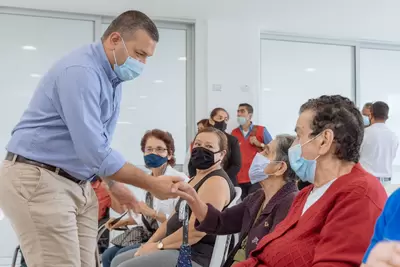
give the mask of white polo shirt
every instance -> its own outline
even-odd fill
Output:
[[[392,167],[396,154],[399,144],[399,140],[395,133],[390,130],[385,123],[375,123],[365,129],[363,142],[361,146],[360,153],[360,162],[363,168],[370,173],[375,176],[379,178],[387,178],[392,177]]]

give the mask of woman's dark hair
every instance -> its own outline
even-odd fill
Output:
[[[216,116],[219,111],[222,111],[226,113],[228,117],[229,120],[229,114],[226,109],[225,109],[221,107],[216,107],[218,108],[215,108],[211,111],[210,116],[210,117],[212,120],[214,116]]]
[[[221,166],[227,160],[228,150],[228,143],[227,138],[225,133],[213,127],[206,127],[198,132],[195,137],[194,140],[196,139],[199,134],[204,133],[213,133],[217,135],[218,139],[219,150],[221,151],[225,150],[226,152],[226,153],[221,163]]]
[[[363,139],[364,131],[363,119],[361,114],[354,103],[348,98],[338,95],[324,95],[315,99],[310,99],[300,107],[300,113],[311,109],[315,114],[311,126],[312,132],[310,135],[314,137],[326,129],[331,129],[334,134],[334,143],[336,147],[335,154],[339,159],[357,163],[360,157],[360,147]]]
[[[203,119],[199,121],[195,124],[198,125],[200,124],[203,125],[203,127],[211,127],[210,122],[209,124],[209,119]]]
[[[288,154],[289,149],[293,143],[296,137],[291,135],[283,134],[282,135],[278,135],[275,137],[276,143],[276,155],[275,160],[285,162],[287,166],[287,170],[284,174],[284,178],[287,182],[296,181],[297,177],[295,173],[292,169],[290,165]]]
[[[140,143],[141,147],[141,150],[144,154],[145,150],[146,144],[149,138],[153,137],[162,141],[165,143],[168,153],[169,156],[172,158],[168,160],[168,164],[173,167],[175,166],[176,161],[174,153],[175,153],[175,149],[174,140],[172,136],[169,132],[160,130],[161,129],[154,129],[146,132],[142,138]]]

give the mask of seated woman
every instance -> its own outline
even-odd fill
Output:
[[[121,220],[113,225],[108,225],[108,229],[115,229],[130,225],[135,225],[139,226],[126,231],[111,241],[115,246],[108,248],[102,255],[102,259],[103,267],[109,267],[114,257],[123,252],[139,247],[141,243],[146,242],[157,229],[161,223],[165,222],[174,211],[178,198],[174,199],[160,200],[154,197],[147,191],[145,201],[140,203],[140,210],[141,216],[138,215]],[[150,169],[153,176],[168,175],[179,176],[184,177],[187,183],[188,179],[184,174],[172,169],[175,164],[175,159],[174,155],[175,151],[174,141],[170,133],[158,129],[154,129],[145,133],[141,141],[141,149],[143,153],[146,167]],[[114,217],[108,221],[110,222],[114,221]]]
[[[311,99],[302,105],[296,127],[297,138],[289,151],[289,157],[290,165],[300,179],[314,184],[303,189],[295,199],[286,217],[274,230],[259,241],[257,247],[251,253],[247,260],[234,265],[236,267],[268,266],[285,267],[355,267],[360,265],[371,238],[375,222],[382,210],[387,197],[384,189],[378,180],[362,168],[358,162],[360,146],[362,141],[364,128],[361,114],[352,101],[347,98],[337,95],[332,96],[322,96],[316,99]],[[183,192],[187,186],[182,183],[174,185],[174,189],[179,188],[178,192],[180,196],[187,199],[189,204],[193,202],[193,198]]]
[[[191,152],[193,148],[193,142],[191,142],[189,146],[188,150],[185,156],[185,159],[183,165],[183,171],[185,174],[190,176],[188,167],[189,165]],[[209,120],[210,119],[203,119],[199,121],[198,121],[196,125],[197,125],[197,132],[201,131],[202,130],[207,127],[210,127]]]
[[[222,168],[222,166],[227,149],[227,140],[224,133],[214,128],[206,128],[196,135],[191,158],[192,165],[197,169],[196,175],[189,181],[189,185],[193,187],[197,192],[201,200],[212,205],[218,210],[223,210],[233,200],[235,193],[234,188],[228,176]],[[117,256],[112,263],[113,267],[155,266],[164,267],[176,266],[179,253],[179,249],[182,243],[182,224],[179,220],[178,213],[174,213],[168,220],[163,223],[149,241],[138,250],[126,252]],[[189,223],[189,242],[192,252],[192,265],[196,267],[202,266],[205,267],[209,266],[215,242],[215,235],[207,235],[206,233],[198,231],[194,228],[196,217],[189,211],[190,218]],[[179,201],[176,207],[179,208]]]
[[[251,251],[257,246],[258,241],[262,239],[265,235],[274,230],[275,226],[281,222],[286,216],[293,201],[298,192],[296,182],[296,176],[294,172],[290,167],[288,156],[288,151],[295,138],[289,135],[278,135],[273,141],[266,145],[264,151],[256,155],[250,168],[249,175],[252,184],[259,183],[262,188],[245,198],[243,202],[233,207],[220,212],[211,205],[204,202],[199,198],[195,190],[191,190],[191,195],[196,201],[196,203],[191,203],[192,210],[198,221],[196,224],[196,229],[209,234],[222,235],[240,233],[239,241],[230,254],[223,266],[229,267],[235,262],[241,261],[246,259]]]
[[[229,113],[223,108],[219,107],[212,110],[210,114],[209,123],[204,125],[206,127],[213,127],[221,131],[226,135],[228,147],[227,149],[227,153],[225,157],[226,160],[223,168],[227,174],[233,184],[233,185],[237,185],[237,174],[239,173],[241,166],[241,155],[239,143],[236,137],[232,135],[225,132],[227,127],[227,123],[229,120]],[[190,178],[196,174],[196,169],[189,160],[188,171]]]
[[[374,233],[372,240],[363,260],[364,266],[387,266],[391,267],[400,266],[400,192],[400,188],[390,196],[390,197],[386,203],[383,211],[376,223]],[[397,263],[393,260],[397,258],[398,259]],[[388,265],[379,265],[385,263]]]

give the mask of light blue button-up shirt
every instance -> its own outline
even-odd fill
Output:
[[[83,47],[71,53],[60,60],[42,77],[30,102],[20,121],[12,132],[12,136],[6,150],[27,158],[61,168],[78,179],[89,179],[95,175],[104,176],[109,176],[115,173],[124,165],[125,161],[121,154],[111,148],[110,144],[114,133],[120,109],[121,97],[121,80],[117,77],[108,60],[101,42],[97,42]]]

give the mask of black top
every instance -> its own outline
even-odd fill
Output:
[[[210,265],[212,255],[216,238],[216,235],[210,235],[208,234],[195,244],[191,246],[192,254],[192,260],[202,266],[207,267]],[[230,202],[234,199],[235,195],[235,191],[234,187],[229,178],[224,170],[218,169],[208,174],[197,183],[194,188],[197,192],[207,179],[214,176],[219,176],[225,178],[228,184],[230,191]],[[182,200],[180,198],[175,206],[176,213],[170,217],[167,223],[166,236],[170,235],[182,227],[182,222],[179,221],[179,207]],[[189,210],[189,218],[191,214],[190,207]]]
[[[229,134],[224,132],[227,138],[228,144],[228,149],[226,157],[226,160],[223,166],[223,168],[233,184],[233,185],[237,186],[238,185],[237,180],[237,175],[239,171],[241,168],[241,155],[239,143],[237,138]],[[188,166],[189,176],[193,178],[196,174],[196,170],[192,165],[190,160]]]

